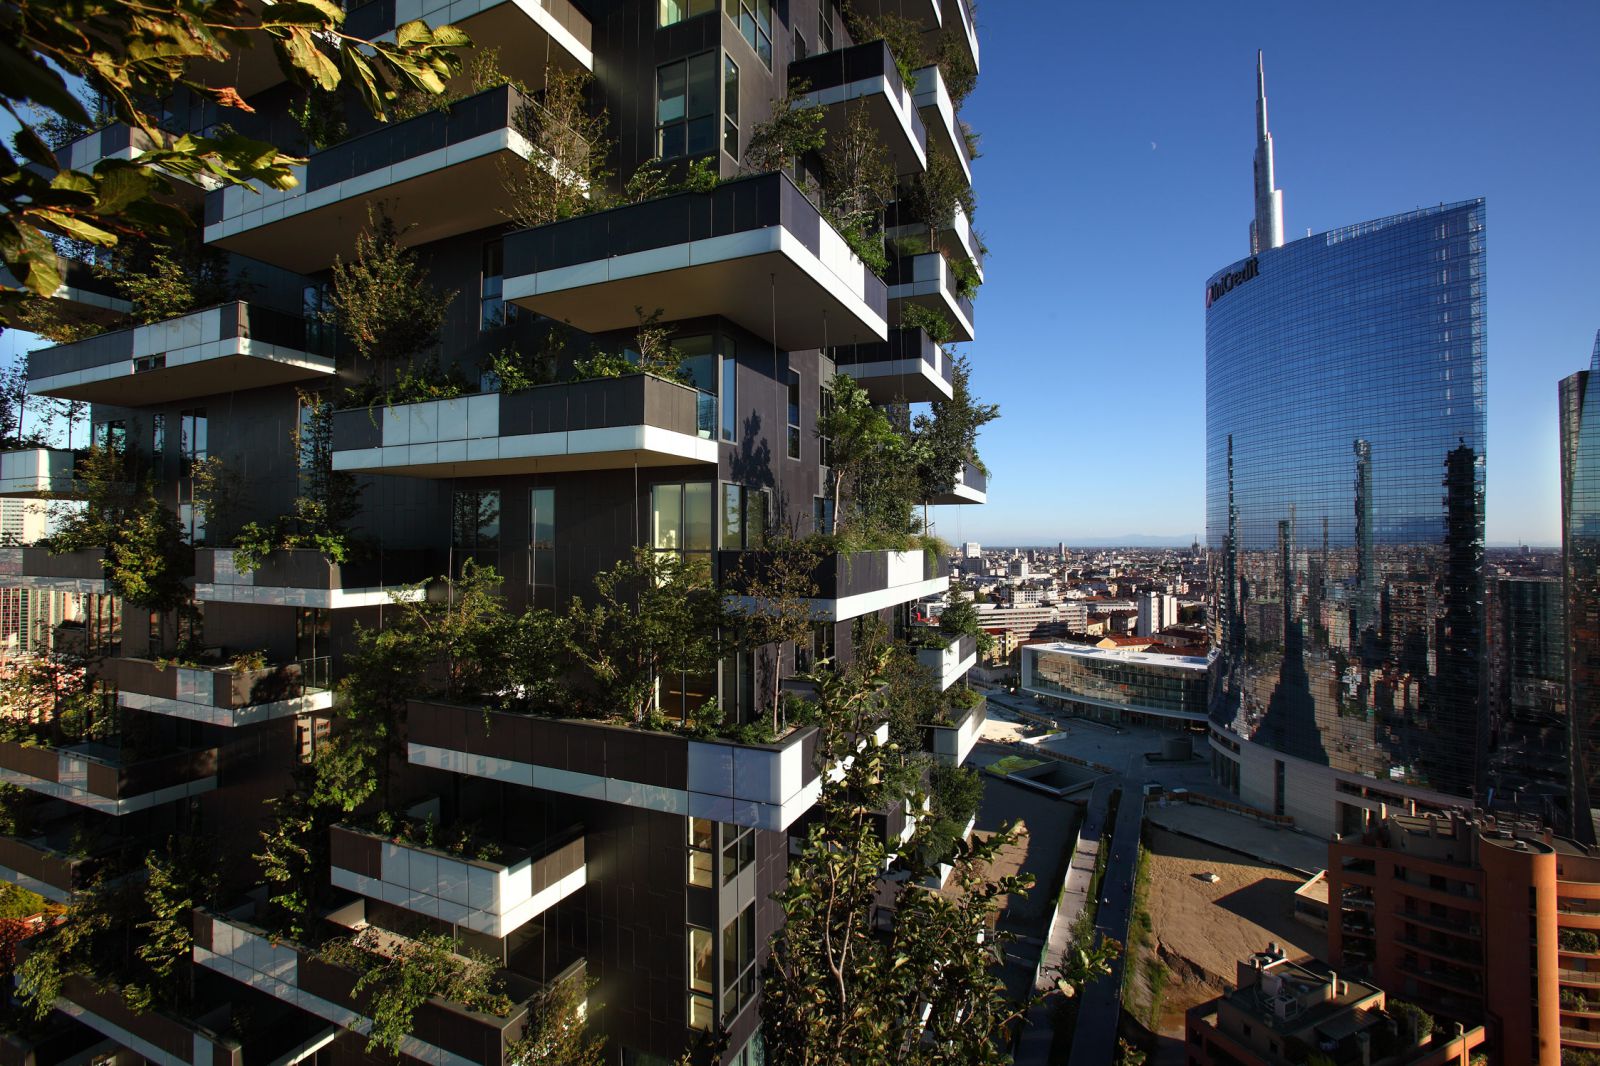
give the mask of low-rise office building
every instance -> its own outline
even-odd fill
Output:
[[[1216,661],[1215,654],[1203,657],[1170,655],[1064,643],[1053,643],[1022,648],[1021,683],[1025,691],[1054,702],[1070,712],[1109,722],[1204,731],[1208,696]]]

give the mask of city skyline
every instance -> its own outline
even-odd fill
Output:
[[[1244,256],[1254,207],[1252,162],[1257,140],[1254,53],[1264,50],[1278,188],[1291,191],[1283,210],[1286,241],[1368,219],[1483,195],[1491,223],[1489,323],[1495,353],[1488,385],[1487,544],[1560,545],[1556,382],[1586,360],[1600,316],[1600,266],[1585,253],[1597,237],[1592,219],[1565,209],[1600,163],[1596,139],[1573,136],[1571,118],[1600,107],[1600,79],[1578,46],[1600,29],[1600,12],[1567,8],[1540,22],[1480,3],[1446,21],[1409,9],[1384,11],[1385,34],[1371,33],[1373,13],[1299,12],[1246,4],[1222,21],[1205,9],[1164,9],[1158,25],[1138,6],[1075,11],[1067,44],[1027,23],[997,19],[988,34],[997,60],[969,107],[986,137],[976,167],[987,179],[976,223],[991,245],[984,360],[973,375],[976,394],[1001,405],[1002,419],[984,429],[979,451],[993,472],[986,508],[934,510],[935,530],[948,540],[995,544],[1184,544],[1204,527],[1204,282],[1219,265]],[[1011,105],[1036,93],[1038,71],[1048,68],[1061,98],[1096,104],[1044,112]],[[1478,57],[1470,83],[1456,85],[1462,47]],[[1052,210],[1040,212],[1037,174],[1052,175]],[[1436,92],[1441,79],[1453,85],[1447,100]]]

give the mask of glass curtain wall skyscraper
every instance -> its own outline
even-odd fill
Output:
[[[1592,811],[1600,794],[1600,390],[1593,387],[1595,376],[1600,373],[1600,335],[1598,331],[1589,371],[1580,371],[1559,382],[1559,392],[1564,594],[1566,607],[1567,704],[1574,836],[1587,844],[1597,841]]]
[[[1483,501],[1485,434],[1484,202],[1475,200],[1368,222],[1268,249],[1213,276],[1207,290],[1207,526],[1210,548],[1221,553],[1224,666],[1213,709],[1217,754],[1240,765],[1218,768],[1248,801],[1326,831],[1343,831],[1379,802],[1427,802],[1427,792],[1472,797],[1479,783],[1485,732]],[[1362,804],[1337,800],[1339,793],[1368,795]]]

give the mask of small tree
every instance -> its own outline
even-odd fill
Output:
[[[147,875],[144,893],[150,917],[134,926],[142,934],[134,953],[148,966],[154,995],[165,1002],[180,1002],[189,986],[182,980],[189,972],[193,946],[192,913],[196,906],[210,903],[218,885],[218,872],[208,848],[191,835],[169,838],[164,852],[149,852],[145,859]]]
[[[930,405],[931,415],[918,415],[914,423],[912,449],[916,461],[920,498],[925,501],[950,489],[968,462],[983,469],[978,458],[976,440],[982,427],[1000,417],[999,405],[979,403],[970,390],[970,364],[964,355],[957,355],[952,364],[952,394],[950,399],[937,399]]]
[[[885,457],[896,454],[902,443],[886,416],[872,404],[865,390],[847,375],[836,374],[832,383],[833,406],[819,414],[815,435],[829,441],[836,534],[841,533],[850,522],[845,505],[844,487],[861,479],[872,464],[884,462]]]
[[[825,205],[834,227],[869,268],[881,275],[887,270],[888,262],[881,234],[881,211],[894,198],[894,171],[885,146],[873,131],[864,100],[849,107],[849,117],[843,133],[828,149],[824,157],[824,180]]]
[[[614,146],[609,134],[609,118],[604,108],[593,114],[588,103],[593,77],[585,71],[572,72],[549,68],[542,101],[525,100],[513,114],[512,127],[535,147],[531,159],[502,161],[499,165],[502,184],[511,202],[505,216],[518,227],[530,228],[579,214],[603,205],[605,187],[610,178],[609,162]]]
[[[764,551],[741,555],[733,586],[752,602],[734,622],[741,646],[754,650],[759,660],[762,686],[774,734],[781,732],[782,658],[786,645],[811,640],[814,624],[811,601],[818,593],[814,574],[823,554],[811,543],[786,538],[769,541]]]
[[[604,1059],[604,1040],[589,1035],[586,1023],[586,994],[594,986],[574,979],[545,985],[531,1006],[529,1023],[522,1036],[507,1048],[506,1061],[510,1066],[602,1066]]]
[[[269,889],[268,899],[270,920],[275,930],[295,940],[304,940],[310,931],[309,919],[313,901],[327,878],[328,860],[326,843],[333,810],[313,803],[310,781],[298,780],[282,798],[267,801],[275,813],[272,823],[261,831],[261,851],[253,856]]]
[[[744,164],[754,173],[780,171],[793,173],[800,159],[809,153],[820,152],[826,142],[825,109],[820,106],[799,107],[795,102],[809,91],[807,86],[797,81],[791,83],[785,96],[773,100],[771,118],[755,126],[745,152]]]
[[[596,596],[592,607],[575,598],[567,613],[571,627],[570,653],[588,672],[591,688],[579,701],[598,717],[622,711],[636,725],[646,724],[655,710],[658,678],[675,674],[702,675],[717,662],[717,634],[724,614],[705,562],[673,552],[636,548],[631,557],[594,577]]]
[[[374,365],[381,377],[387,377],[389,368],[412,369],[436,348],[447,309],[458,293],[440,293],[429,284],[428,272],[414,251],[401,246],[402,232],[387,214],[375,211],[369,214],[369,226],[357,237],[353,259],[346,261],[342,257],[335,259],[329,310],[323,312],[324,321],[341,329],[360,358]]]
[[[1434,1019],[1431,1014],[1414,1004],[1399,1000],[1389,1000],[1386,1011],[1396,1022],[1399,1037],[1402,1042],[1414,1045],[1425,1043],[1431,1038],[1435,1025]]]

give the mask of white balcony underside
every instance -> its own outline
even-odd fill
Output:
[[[295,588],[209,582],[197,582],[194,588],[194,597],[197,601],[333,609],[348,609],[389,605],[397,601],[408,602],[422,599],[426,593],[404,586],[352,589],[335,589]]]
[[[636,307],[661,308],[666,320],[724,316],[789,350],[887,340],[887,321],[866,303],[864,271],[842,240],[825,225],[821,229],[825,256],[814,255],[796,236],[778,225],[505,278],[503,288],[505,300],[592,333],[637,326]]]
[[[104,797],[68,784],[40,779],[5,768],[0,768],[0,783],[10,784],[53,798],[59,799],[109,815],[120,816],[148,809],[163,804],[213,791],[217,786],[217,777],[211,776],[122,799]]]
[[[811,619],[816,622],[841,622],[901,604],[945,593],[948,589],[949,577],[939,577],[912,584],[895,586],[836,599],[810,599]],[[728,596],[725,601],[730,609],[750,613],[760,609],[758,599],[745,596]]]
[[[255,342],[248,338],[231,338],[166,352],[165,367],[138,372],[133,358],[30,381],[29,393],[120,406],[142,406],[329,377],[335,374],[334,359]]]
[[[18,886],[57,903],[66,904],[71,902],[72,895],[46,882],[0,865],[0,881]]]

